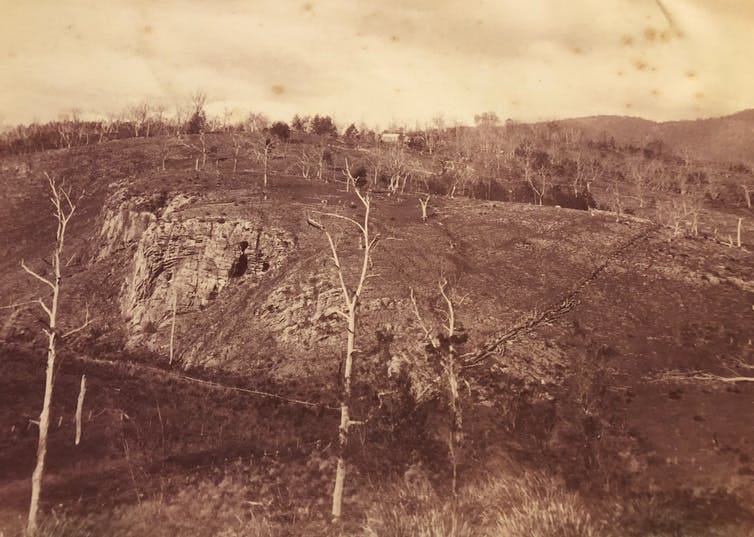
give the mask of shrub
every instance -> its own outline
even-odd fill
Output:
[[[310,128],[312,133],[319,136],[328,136],[337,137],[337,128],[330,116],[322,116],[316,115],[311,119]]]
[[[276,137],[281,141],[285,141],[289,139],[291,130],[288,124],[282,121],[274,122],[270,128],[270,134]]]

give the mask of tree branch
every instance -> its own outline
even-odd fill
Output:
[[[21,261],[21,266],[23,270],[35,278],[47,285],[54,290],[55,286],[53,282],[35,272],[26,265],[24,260]]]
[[[78,327],[70,330],[66,332],[62,335],[62,340],[84,329],[95,321],[89,317],[89,308],[87,304],[86,310],[85,319],[83,323]]]

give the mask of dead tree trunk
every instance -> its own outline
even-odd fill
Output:
[[[458,456],[458,449],[463,439],[463,425],[462,412],[459,389],[460,370],[456,354],[457,331],[454,304],[447,291],[447,282],[446,278],[441,278],[438,284],[440,294],[446,304],[445,319],[445,334],[435,337],[425,324],[419,311],[412,288],[410,296],[414,312],[429,344],[441,357],[441,367],[447,389],[447,399],[450,424],[447,439],[448,456],[451,469],[451,491],[454,497],[457,493]]]
[[[201,168],[202,170],[206,167],[207,151],[205,135],[204,131],[200,131],[199,138],[201,146],[201,153],[202,157]]]
[[[360,240],[363,245],[363,253],[360,270],[355,290],[346,285],[344,270],[339,257],[336,244],[331,234],[322,223],[309,218],[308,223],[325,233],[331,250],[331,255],[337,274],[342,294],[344,309],[338,312],[346,322],[346,351],[342,369],[343,374],[340,401],[341,416],[338,435],[339,441],[337,466],[332,501],[332,516],[336,521],[340,518],[342,511],[343,494],[346,475],[346,452],[350,426],[359,423],[351,419],[350,414],[352,374],[357,313],[370,264],[370,254],[378,238],[370,236],[369,222],[371,202],[368,194],[362,194],[354,183],[353,188],[364,208],[363,223],[339,214],[327,213],[322,216],[343,220],[355,226],[360,232]],[[350,174],[347,181],[352,182]]]
[[[88,315],[83,325],[65,334],[59,334],[58,324],[59,301],[62,276],[62,256],[67,225],[76,208],[70,198],[69,193],[49,175],[45,173],[51,192],[50,199],[54,208],[54,214],[57,221],[56,241],[52,257],[53,276],[48,278],[31,269],[22,260],[21,265],[24,271],[50,288],[53,293],[49,303],[40,298],[36,301],[47,316],[47,326],[42,329],[47,337],[47,359],[43,403],[39,421],[39,434],[35,467],[32,476],[32,491],[26,531],[29,536],[37,534],[39,503],[45,464],[53,388],[53,382],[56,360],[56,341],[83,329],[90,323]]]
[[[273,146],[273,142],[271,138],[266,138],[259,141],[254,149],[258,160],[262,161],[263,169],[263,186],[266,188],[268,184],[269,160]]]
[[[455,313],[453,303],[446,292],[447,281],[443,279],[439,284],[439,290],[447,306],[447,321],[446,328],[448,343],[447,355],[444,365],[448,387],[448,401],[451,424],[448,439],[448,449],[452,472],[452,481],[451,490],[453,495],[457,495],[457,472],[458,464],[457,447],[462,439],[462,418],[458,386],[459,382],[456,360],[456,351],[454,342],[455,336]]]
[[[169,364],[172,364],[174,357],[174,345],[175,327],[177,307],[177,293],[174,289],[173,297],[172,312],[172,317],[170,337],[169,348]]]
[[[431,197],[432,196],[428,194],[425,198],[420,198],[419,200],[421,208],[422,218],[422,222],[426,223],[428,218],[427,210],[429,201]]]
[[[77,400],[76,415],[75,413],[76,424],[75,445],[79,445],[81,440],[82,430],[82,417],[83,407],[86,390],[86,375],[82,375],[80,384],[80,388],[79,395]]]

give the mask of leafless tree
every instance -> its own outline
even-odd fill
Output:
[[[97,143],[100,144],[107,140],[108,135],[114,130],[118,120],[110,119],[108,120],[104,120],[97,122],[95,129],[98,139]]]
[[[244,124],[246,130],[251,133],[260,133],[270,125],[270,120],[264,114],[258,113],[250,113],[247,118]]]
[[[166,105],[159,103],[152,107],[153,114],[149,122],[154,124],[157,130],[157,134],[166,134],[165,129],[166,117],[165,119]]]
[[[422,216],[422,222],[426,223],[428,218],[427,212],[428,204],[430,200],[431,196],[429,193],[425,198],[419,198]]]
[[[306,149],[302,149],[302,150],[298,158],[298,165],[300,170],[301,176],[305,179],[311,180],[311,173],[314,166],[312,154]]]
[[[181,137],[187,124],[188,120],[191,116],[190,108],[183,103],[175,104],[175,114],[172,123],[172,132],[175,137]]]
[[[577,151],[574,159],[576,164],[576,168],[575,173],[572,179],[572,187],[574,195],[577,195],[583,191],[590,192],[592,184],[599,178],[602,171],[598,161],[589,158],[581,151]]]
[[[206,136],[203,129],[199,134],[199,140],[201,148],[201,159],[202,157],[201,165],[201,169],[204,169],[206,167],[207,153],[208,155]]]
[[[445,126],[445,121],[442,115],[437,115],[428,123],[426,123],[418,130],[426,150],[430,155],[434,154],[441,140]]]
[[[636,192],[636,197],[639,202],[639,207],[644,209],[646,202],[647,191],[657,185],[658,181],[658,176],[661,172],[659,165],[654,159],[643,159],[630,161],[628,165],[629,176],[634,184]]]
[[[527,146],[523,151],[523,156],[524,178],[534,194],[536,204],[542,206],[550,178],[550,172],[546,163],[537,162],[537,152],[531,146]]]
[[[239,158],[241,153],[247,146],[248,140],[244,134],[240,132],[231,132],[231,139],[233,146],[233,174],[237,173],[237,166]]]
[[[698,226],[707,190],[707,185],[697,181],[690,180],[686,168],[667,178],[666,188],[669,192],[666,200],[658,201],[656,208],[658,221],[662,224],[673,229],[673,236],[683,235],[682,226],[687,225],[693,235],[698,235]]]
[[[52,256],[53,277],[48,277],[29,268],[23,260],[21,264],[24,271],[49,288],[52,295],[48,302],[40,297],[35,301],[47,316],[47,325],[43,330],[47,338],[47,360],[43,404],[39,419],[39,435],[35,468],[32,475],[32,491],[27,526],[27,534],[31,536],[36,534],[38,526],[39,501],[45,464],[53,388],[53,383],[56,361],[56,347],[58,340],[62,340],[82,330],[91,323],[87,310],[85,322],[78,327],[61,333],[58,321],[63,262],[62,257],[67,226],[76,208],[70,197],[70,193],[49,174],[45,174],[51,191],[51,200],[57,222],[56,241]]]
[[[138,137],[143,133],[145,137],[149,137],[149,117],[150,109],[148,103],[142,102],[128,108],[126,115],[129,120],[132,131],[133,129],[134,137]]]
[[[375,179],[374,177],[375,184],[378,178],[377,175],[378,172],[387,179],[387,187],[390,192],[394,194],[400,192],[405,191],[406,185],[411,174],[411,170],[409,160],[405,150],[402,144],[396,143],[386,147],[382,146],[376,147],[372,152],[372,157],[374,161]]]
[[[79,122],[79,112],[77,109],[73,109],[68,113],[60,115],[60,119],[57,123],[58,134],[60,140],[59,147],[71,148],[72,147],[77,126]]]
[[[327,218],[341,220],[355,227],[359,232],[360,243],[363,247],[358,275],[355,286],[349,286],[346,282],[346,271],[341,263],[336,242],[328,228],[319,221],[310,217],[307,223],[325,233],[342,294],[343,310],[337,311],[346,323],[346,349],[345,358],[341,368],[342,374],[340,401],[341,416],[339,430],[339,446],[335,482],[332,500],[332,515],[336,520],[340,518],[342,512],[343,492],[346,474],[346,450],[351,426],[360,423],[350,418],[352,372],[355,346],[357,316],[362,294],[371,264],[371,253],[377,241],[377,236],[372,237],[370,230],[370,217],[371,201],[368,194],[362,194],[353,183],[354,190],[364,209],[364,216],[361,222],[346,216],[334,213],[325,213],[320,216]]]
[[[162,171],[166,171],[166,160],[170,157],[172,148],[171,141],[170,137],[166,136],[162,136],[157,139],[159,140],[157,144],[158,149],[158,153],[160,158],[161,167]]]
[[[322,138],[317,146],[317,152],[316,154],[317,160],[316,164],[317,168],[317,176],[319,181],[327,182],[327,177],[325,173],[328,162],[331,158],[330,148],[325,137]]]
[[[448,454],[451,466],[452,478],[451,490],[454,496],[457,491],[458,449],[463,439],[463,421],[459,387],[461,381],[461,365],[457,357],[457,350],[456,345],[463,341],[457,331],[457,326],[454,301],[449,295],[447,278],[441,277],[438,283],[439,292],[445,304],[445,309],[442,313],[444,317],[444,326],[445,334],[434,335],[432,327],[427,327],[421,315],[412,288],[410,296],[415,315],[427,341],[435,353],[439,355],[441,368],[447,391],[447,399],[450,422],[450,426],[447,439]]]
[[[261,162],[263,167],[263,186],[268,187],[269,164],[272,151],[274,147],[274,141],[269,137],[263,136],[259,136],[252,144],[257,160]]]
[[[621,189],[621,187],[617,178],[615,178],[609,190],[612,198],[612,209],[616,216],[616,221],[620,221],[619,220],[623,213],[624,207],[623,201],[624,195]]]
[[[203,155],[206,160],[206,153],[204,153],[201,146],[191,143],[188,138],[184,138],[183,135],[179,135],[179,141],[180,145],[189,149],[191,153],[191,157],[194,158],[195,166],[195,171],[199,172],[200,168],[200,161]]]

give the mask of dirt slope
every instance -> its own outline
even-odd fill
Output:
[[[754,386],[750,383],[723,383],[678,378],[700,373],[728,376],[754,364],[754,257],[747,249],[732,249],[707,239],[675,239],[654,224],[602,214],[519,204],[433,198],[428,223],[422,223],[416,195],[373,194],[373,229],[380,235],[357,327],[357,411],[373,416],[353,454],[365,482],[401,473],[419,457],[439,473],[445,463],[431,430],[437,418],[430,407],[404,417],[391,371],[423,360],[425,343],[409,299],[412,289],[427,320],[439,328],[437,281],[443,276],[451,283],[469,360],[466,423],[468,439],[464,478],[470,483],[509,462],[561,476],[569,487],[595,497],[603,494],[652,495],[674,504],[691,518],[710,519],[712,507],[746,523],[754,496],[751,461],[754,456]],[[140,140],[3,162],[0,184],[5,201],[0,205],[0,237],[6,238],[0,266],[0,295],[5,303],[28,300],[39,290],[17,268],[22,257],[40,266],[52,232],[40,172],[48,169],[69,176],[75,190],[84,192],[69,240],[64,316],[75,319],[88,303],[97,319],[96,327],[60,351],[64,359],[58,382],[59,426],[52,434],[49,504],[84,498],[109,506],[179,483],[188,470],[221,465],[235,456],[274,461],[273,481],[285,488],[275,507],[280,511],[324,495],[315,485],[326,472],[335,432],[334,393],[344,337],[335,276],[323,234],[306,223],[307,216],[333,212],[359,219],[359,201],[340,184],[314,184],[280,173],[264,191],[255,172],[186,172],[188,159],[165,172],[149,168],[152,146]],[[24,476],[30,474],[35,436],[28,424],[41,399],[41,348],[36,342],[35,311],[0,311],[0,430],[11,431],[0,443],[0,500],[7,520],[23,510]],[[78,374],[92,376],[87,442],[81,450],[69,445]],[[260,269],[229,275],[242,241],[259,245],[260,230],[277,238],[258,247]],[[343,264],[352,279],[361,251],[349,228],[335,228]],[[175,364],[167,364],[172,308],[164,292],[172,281],[189,299],[177,303]],[[241,387],[314,403],[309,406],[226,389]],[[310,484],[291,481],[290,472],[311,462]],[[134,324],[129,310],[136,299],[147,314]],[[211,276],[221,283],[203,295],[199,284]],[[150,282],[149,291],[132,294],[135,278]],[[160,251],[159,262],[143,264],[144,252]],[[143,227],[127,225],[135,215],[148,214]],[[116,213],[121,219],[118,233],[109,233]],[[219,385],[181,379],[187,375]],[[378,461],[391,460],[388,473]],[[352,491],[354,503],[367,501]]]

